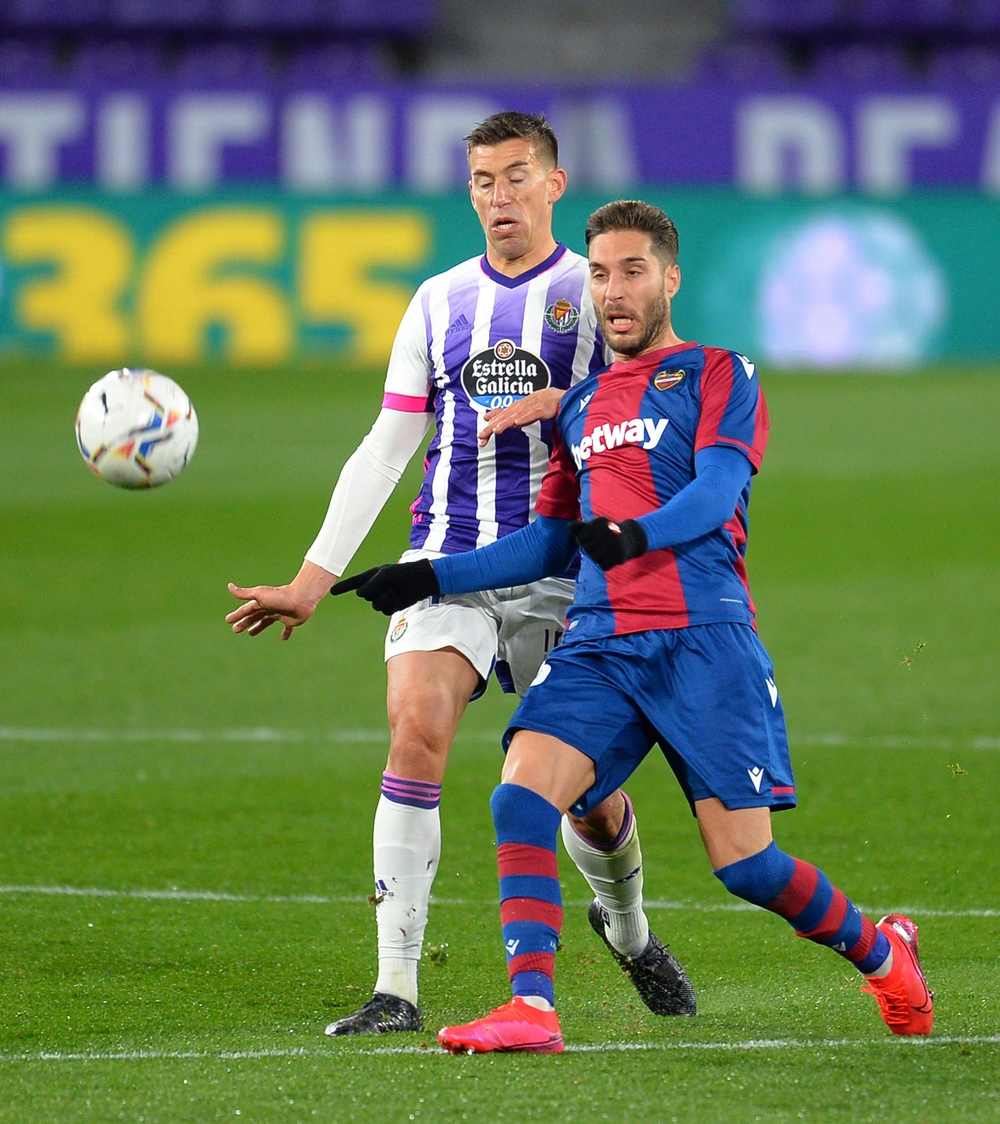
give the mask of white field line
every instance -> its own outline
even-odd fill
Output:
[[[960,1036],[941,1035],[934,1037],[855,1039],[757,1039],[729,1042],[614,1042],[566,1045],[565,1053],[601,1053],[699,1051],[830,1050],[858,1048],[868,1049],[878,1045],[900,1049],[955,1045],[1000,1045],[1000,1035]],[[277,1058],[322,1058],[338,1060],[361,1056],[394,1056],[451,1057],[446,1052],[435,1047],[409,1046],[337,1049],[332,1043],[328,1048],[301,1048],[234,1051],[178,1051],[130,1050],[99,1052],[49,1052],[0,1054],[0,1063],[190,1060],[247,1060]]]
[[[196,901],[270,904],[355,905],[368,903],[368,899],[362,895],[339,896],[304,895],[248,895],[223,892],[173,889],[165,890],[119,890],[90,887],[9,885],[0,885],[0,894],[180,901]],[[1000,908],[954,910],[927,908],[916,906],[877,907],[858,903],[863,911],[870,914],[900,912],[916,917],[961,918],[981,917],[986,918],[1000,917]],[[646,909],[728,913],[757,911],[758,907],[748,903],[703,903],[654,899],[644,901]],[[431,905],[497,909],[497,900],[432,897]],[[566,907],[588,907],[592,899],[571,900],[563,901]]]
[[[0,726],[0,742],[168,742],[191,743],[218,742],[251,743],[279,743],[313,741],[386,743],[388,738],[387,730],[366,728],[322,731],[305,731],[264,727],[240,729],[205,730],[190,729],[132,730],[33,728]],[[836,733],[792,735],[791,745],[807,747],[855,747],[882,749],[932,748],[955,751],[976,750],[1000,750],[1000,736],[978,735],[971,738],[956,739],[945,736],[913,735],[857,737]],[[501,731],[459,733],[458,739],[499,742]]]
[[[38,728],[0,727],[0,741],[23,742],[160,742],[201,743],[205,742],[268,743],[299,742],[309,740],[341,742],[388,742],[388,732],[380,729],[352,729],[321,732],[308,732],[264,727],[241,729],[204,730],[188,729],[141,730],[78,730]]]

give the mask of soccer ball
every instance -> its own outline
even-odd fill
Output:
[[[107,482],[126,489],[144,489],[165,483],[178,475],[194,454],[199,432],[197,415],[187,394],[170,378],[151,370],[126,368],[110,372],[90,387],[83,399],[76,417],[76,437],[80,452],[89,468]]]

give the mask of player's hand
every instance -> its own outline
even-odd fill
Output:
[[[336,578],[334,574],[312,562],[304,561],[299,572],[290,584],[277,587],[263,585],[243,588],[229,582],[228,589],[232,595],[247,602],[225,617],[235,633],[245,632],[254,637],[277,622],[283,625],[281,638],[288,641],[294,629],[309,620],[319,602],[325,597]]]
[[[426,598],[439,595],[441,590],[430,560],[422,559],[414,562],[385,565],[370,569],[339,582],[331,591],[335,596],[355,589],[358,596],[368,600],[376,610],[388,616]]]
[[[603,517],[597,517],[589,521],[574,521],[569,524],[569,529],[582,549],[605,571],[644,554],[648,547],[647,537],[641,525],[635,520],[625,520],[618,523]]]
[[[534,392],[504,408],[488,411],[485,415],[485,424],[478,434],[478,442],[481,447],[485,446],[494,434],[501,433],[512,427],[522,427],[540,420],[549,420],[555,418],[564,391],[551,387]]]
[[[229,582],[228,588],[230,593],[246,602],[224,618],[236,633],[246,632],[251,636],[256,636],[275,623],[283,624],[282,639],[287,641],[295,628],[305,623],[312,615],[316,605],[301,600],[291,586],[273,587],[269,586],[241,587]]]

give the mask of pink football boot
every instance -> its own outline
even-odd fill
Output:
[[[867,977],[861,991],[873,994],[878,1002],[883,1020],[894,1035],[930,1035],[933,1023],[933,994],[929,989],[919,961],[917,935],[917,926],[908,918],[901,914],[892,913],[883,918],[876,926],[889,940],[893,953],[893,966],[885,977]]]
[[[453,1053],[481,1053],[493,1051],[513,1052],[558,1053],[563,1051],[565,1045],[555,1010],[543,1011],[525,1002],[523,998],[516,996],[508,1003],[495,1009],[488,1015],[464,1025],[443,1028],[438,1035],[438,1042],[445,1049]]]

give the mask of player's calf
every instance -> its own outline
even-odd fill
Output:
[[[637,826],[631,802],[625,793],[620,792],[621,810],[617,833],[602,841],[597,839],[592,816],[581,822],[563,817],[562,834],[564,846],[596,896],[588,911],[588,920],[647,1007],[656,1015],[692,1015],[697,1011],[694,990],[682,967],[650,929],[643,907],[643,866]],[[599,812],[616,798],[617,793],[594,811]]]
[[[517,784],[500,784],[494,791],[491,801],[498,847],[502,932],[513,996],[511,1002],[470,1023],[442,1029],[437,1038],[442,1047],[452,1052],[524,1051],[533,1052],[562,1052],[563,1041],[554,1005],[554,964],[562,923],[562,908],[556,856],[556,839],[561,818],[560,811],[541,796]]]

